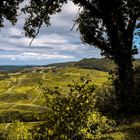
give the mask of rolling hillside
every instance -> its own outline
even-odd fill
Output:
[[[102,71],[106,71],[106,72],[110,70],[115,68],[115,64],[113,63],[114,62],[106,58],[85,58],[79,61],[80,62],[75,63],[75,66],[77,66],[81,68],[92,69],[94,69]]]
[[[32,121],[30,115],[34,116],[34,122],[37,118],[36,115],[45,111],[46,110],[45,105],[44,95],[41,93],[39,88],[40,84],[46,85],[50,88],[55,88],[53,87],[59,86],[62,92],[65,93],[68,91],[67,85],[71,83],[72,83],[73,80],[77,80],[82,76],[88,77],[93,80],[93,81],[96,85],[100,85],[107,80],[109,75],[108,75],[107,71],[114,68],[115,67],[114,63],[109,60],[104,58],[100,59],[91,58],[89,59],[84,59],[78,62],[75,62],[61,63],[44,66],[33,67],[33,66],[29,67],[23,66],[25,67],[19,67],[19,69],[16,65],[16,71],[13,72],[13,68],[5,67],[7,68],[6,73],[1,72],[0,75],[0,122],[10,122],[10,121],[15,119],[19,119],[19,118],[24,121]],[[138,71],[140,66],[140,60],[138,60],[134,63],[137,68],[136,70]],[[14,113],[13,118],[8,118],[5,116],[9,116]]]
[[[74,64],[74,65],[79,67],[82,68],[90,69],[94,69],[102,71],[109,72],[109,71],[114,69],[116,67],[114,63],[114,62],[109,59],[105,58],[85,58]],[[139,66],[140,66],[140,60],[138,59],[137,58],[135,62],[134,60],[134,66],[135,68]]]
[[[111,70],[113,70],[116,66],[113,61],[107,58],[85,58],[77,62],[71,62],[57,63],[51,64],[46,66],[48,67],[48,66],[63,67],[77,67],[87,69],[93,69],[101,71],[108,72]],[[136,59],[133,63],[135,68],[140,66],[140,59]]]
[[[68,90],[68,84],[72,83],[73,80],[78,81],[82,75],[83,76],[88,77],[93,80],[93,81],[96,85],[100,85],[107,80],[108,75],[106,72],[102,72],[97,70],[84,69],[72,67],[58,68],[44,68],[43,70],[43,67],[39,68],[35,67],[36,68],[30,68],[20,72],[15,73],[1,74],[0,75],[0,122],[12,122],[10,121],[19,119],[23,121],[37,121],[37,115],[45,111],[46,110],[44,96],[41,92],[39,88],[40,84],[46,85],[50,88],[55,88],[53,87],[59,86],[61,91],[65,94]]]
[[[46,106],[45,98],[39,87],[42,85],[46,86],[52,89],[55,87],[60,87],[60,91],[64,94],[68,92],[68,85],[74,81],[79,81],[80,77],[84,76],[92,80],[96,86],[101,86],[105,82],[106,82],[109,76],[110,75],[106,72],[115,67],[114,63],[109,60],[105,59],[106,58],[100,59],[91,58],[89,59],[84,59],[78,62],[59,63],[45,66],[27,67],[18,67],[14,70],[6,66],[6,72],[0,72],[0,133],[7,130],[13,122],[13,121],[18,120],[22,121],[30,128],[38,123],[42,123],[45,119],[45,113],[48,109]],[[140,126],[140,120],[136,121],[130,125],[123,125],[117,128],[118,131],[109,133],[109,135],[116,140],[123,140],[132,130],[131,138],[139,138],[139,134],[133,132],[136,128]],[[135,72],[136,77],[140,77],[139,73],[140,69],[140,60],[137,60],[134,64],[136,68],[136,74]],[[5,69],[1,66],[0,68]]]

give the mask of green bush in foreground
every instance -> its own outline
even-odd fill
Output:
[[[96,110],[94,110],[95,100],[95,88],[94,84],[91,84],[90,80],[86,80],[85,78],[81,78],[80,82],[74,82],[73,84],[69,85],[70,90],[68,94],[62,94],[59,92],[59,88],[55,88],[54,90],[51,90],[46,87],[43,87],[42,90],[45,96],[46,100],[47,106],[49,109],[48,114],[46,114],[46,123],[45,123],[41,126],[36,127],[32,132],[33,132],[34,138],[36,140],[44,139],[45,140],[53,140],[51,139],[60,140],[65,140],[77,138],[82,139],[82,135],[81,130],[85,127],[86,127],[88,116]]]
[[[104,115],[106,115],[110,117],[117,117],[119,115],[118,112],[120,105],[118,103],[117,98],[114,87],[112,84],[108,85],[108,83],[104,83],[104,85],[96,90],[96,102],[95,106],[98,110],[100,112]]]
[[[101,116],[101,115],[95,107],[96,101],[96,96],[95,92],[96,88],[94,84],[89,80],[87,80],[83,77],[82,77],[79,82],[73,82],[75,83],[69,85],[69,93],[65,94],[60,93],[58,86],[53,90],[48,89],[50,88],[45,87],[41,88],[45,96],[48,109],[48,111],[46,115],[46,119],[45,123],[33,129],[32,132],[34,140],[80,140],[88,138],[88,139],[96,137],[97,135],[101,136],[108,131],[110,131],[114,127],[115,121],[110,120],[109,121],[107,117]]]
[[[3,135],[3,139],[6,140],[33,140],[32,135],[29,131],[29,127],[25,125],[25,123],[18,121],[16,121],[14,122],[7,127],[7,129],[6,129],[4,134]]]

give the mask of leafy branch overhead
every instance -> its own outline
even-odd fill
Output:
[[[133,31],[135,27],[136,21],[139,17],[140,13],[139,9],[140,3],[138,0],[130,1],[132,0],[107,0],[109,1],[103,0],[73,0],[74,3],[81,7],[82,7],[81,13],[80,13],[76,23],[78,24],[78,28],[81,34],[81,38],[83,42],[92,45],[99,47],[102,51],[102,53],[108,56],[114,56],[115,51],[117,51],[116,48],[112,48],[113,44],[118,44],[118,40],[123,36],[125,36],[123,42],[127,42],[128,45],[132,45],[132,41]],[[44,24],[47,26],[51,25],[50,24],[50,20],[51,16],[61,11],[62,6],[69,1],[67,0],[30,0],[28,3],[24,0],[2,0],[0,3],[1,4],[0,11],[0,27],[4,27],[3,23],[5,19],[9,20],[12,24],[16,24],[18,14],[17,14],[20,7],[19,5],[25,1],[27,4],[21,9],[20,9],[23,13],[27,15],[24,26],[25,34],[27,36],[35,38],[39,32],[40,28]],[[119,31],[119,35],[117,38],[116,36]],[[131,52],[135,53],[136,51]]]

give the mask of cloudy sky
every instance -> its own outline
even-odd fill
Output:
[[[100,51],[94,47],[86,46],[82,44],[79,37],[79,33],[78,33],[75,28],[73,31],[70,31],[73,25],[73,20],[75,19],[78,9],[78,7],[74,6],[71,1],[69,3],[63,6],[62,12],[58,14],[53,16],[51,20],[51,26],[48,28],[44,25],[41,29],[39,34],[30,47],[29,46],[31,39],[28,38],[24,36],[23,31],[23,26],[24,20],[23,16],[20,16],[18,22],[15,26],[11,26],[7,20],[5,23],[5,28],[1,29],[0,32],[0,65],[43,65],[51,63],[63,62],[70,61],[75,61],[79,60],[83,58],[97,57],[101,57],[100,55]],[[140,39],[136,36],[134,39],[138,46],[138,41],[136,40]],[[136,57],[140,57],[139,53]]]

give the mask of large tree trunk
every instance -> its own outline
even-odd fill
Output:
[[[118,102],[120,107],[120,111],[124,113],[126,112],[129,113],[132,111],[133,98],[134,86],[133,68],[132,60],[132,56],[133,57],[130,51],[129,53],[127,50],[123,50],[121,51],[120,49],[119,53],[120,54],[116,56],[115,61],[118,67],[117,70],[117,76],[114,82],[115,86],[116,93],[118,98]]]
[[[115,78],[114,81],[116,93],[118,100],[119,105],[121,113],[130,112],[131,110],[132,105],[133,101],[134,81],[133,72],[133,63],[132,65],[133,57],[133,50],[132,46],[133,38],[133,30],[126,32],[126,30],[123,30],[123,24],[122,27],[120,22],[119,20],[117,25],[113,25],[113,23],[114,22],[110,21],[110,23],[108,23],[108,27],[111,39],[111,43],[113,51],[113,59],[115,62],[117,66],[116,76],[116,80]],[[112,22],[112,24],[110,24],[111,22]]]

